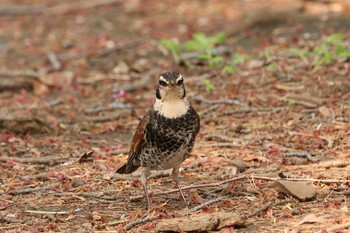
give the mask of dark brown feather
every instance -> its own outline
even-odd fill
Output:
[[[123,166],[119,168],[116,172],[120,174],[127,174],[131,173],[135,171],[139,168],[140,165],[138,159],[139,154],[141,149],[145,142],[144,139],[144,132],[145,128],[149,122],[149,113],[147,113],[143,119],[142,119],[137,128],[133,136],[132,142],[130,147],[128,160]]]

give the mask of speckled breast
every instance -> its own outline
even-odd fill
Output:
[[[146,144],[140,155],[140,162],[142,167],[149,167],[152,169],[169,169],[181,164],[191,152],[195,141],[195,137],[199,130],[199,118],[194,109],[190,107],[186,114],[177,118],[167,118],[161,115],[157,111],[153,111],[151,116],[150,123],[145,130],[145,140]]]

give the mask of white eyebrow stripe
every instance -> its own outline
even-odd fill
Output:
[[[176,80],[176,82],[183,79],[182,75],[180,73],[179,76]]]
[[[164,81],[164,82],[168,83],[168,81],[162,76],[160,76],[160,80]]]

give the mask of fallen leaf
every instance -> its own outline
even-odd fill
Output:
[[[249,61],[247,65],[247,68],[250,69],[254,69],[262,67],[264,65],[264,61],[255,59],[254,59],[250,61]]]
[[[83,154],[78,160],[79,163],[92,162],[93,160],[92,155],[94,152],[95,151],[91,151],[87,152],[84,152]]]
[[[274,181],[273,185],[272,185],[277,191],[294,196],[295,197],[301,201],[307,201],[315,197],[316,193],[316,189],[314,187],[303,182],[299,182],[283,180],[276,180],[278,181]]]
[[[321,114],[325,117],[331,117],[332,115],[332,110],[329,108],[323,105],[324,106],[319,107],[319,109],[318,109]]]
[[[309,214],[305,216],[297,225],[297,226],[307,223],[320,223],[325,222],[325,219],[322,217],[318,217],[314,214]]]
[[[63,89],[67,88],[67,87],[71,86],[72,83],[74,78],[74,73],[70,71],[64,71],[62,72],[54,72],[49,74],[45,74],[45,75],[40,77],[40,81],[45,84],[49,86],[53,86],[62,88]]]

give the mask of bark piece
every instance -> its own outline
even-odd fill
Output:
[[[51,129],[44,121],[33,114],[34,113],[18,111],[14,112],[7,112],[5,109],[4,111],[0,111],[0,128],[5,130],[9,132],[20,133],[46,133],[51,131]]]
[[[237,214],[225,212],[218,212],[214,213],[209,213],[192,216],[186,216],[170,219],[164,219],[157,223],[156,230],[158,232],[165,232],[169,231],[176,232],[190,232],[194,231],[197,232],[218,230],[224,227],[235,225],[242,225],[241,217]]]
[[[303,182],[299,182],[284,180],[276,180],[278,181],[274,181],[273,186],[277,191],[294,196],[295,197],[301,201],[307,201],[315,197],[316,193],[316,189],[314,187]]]

